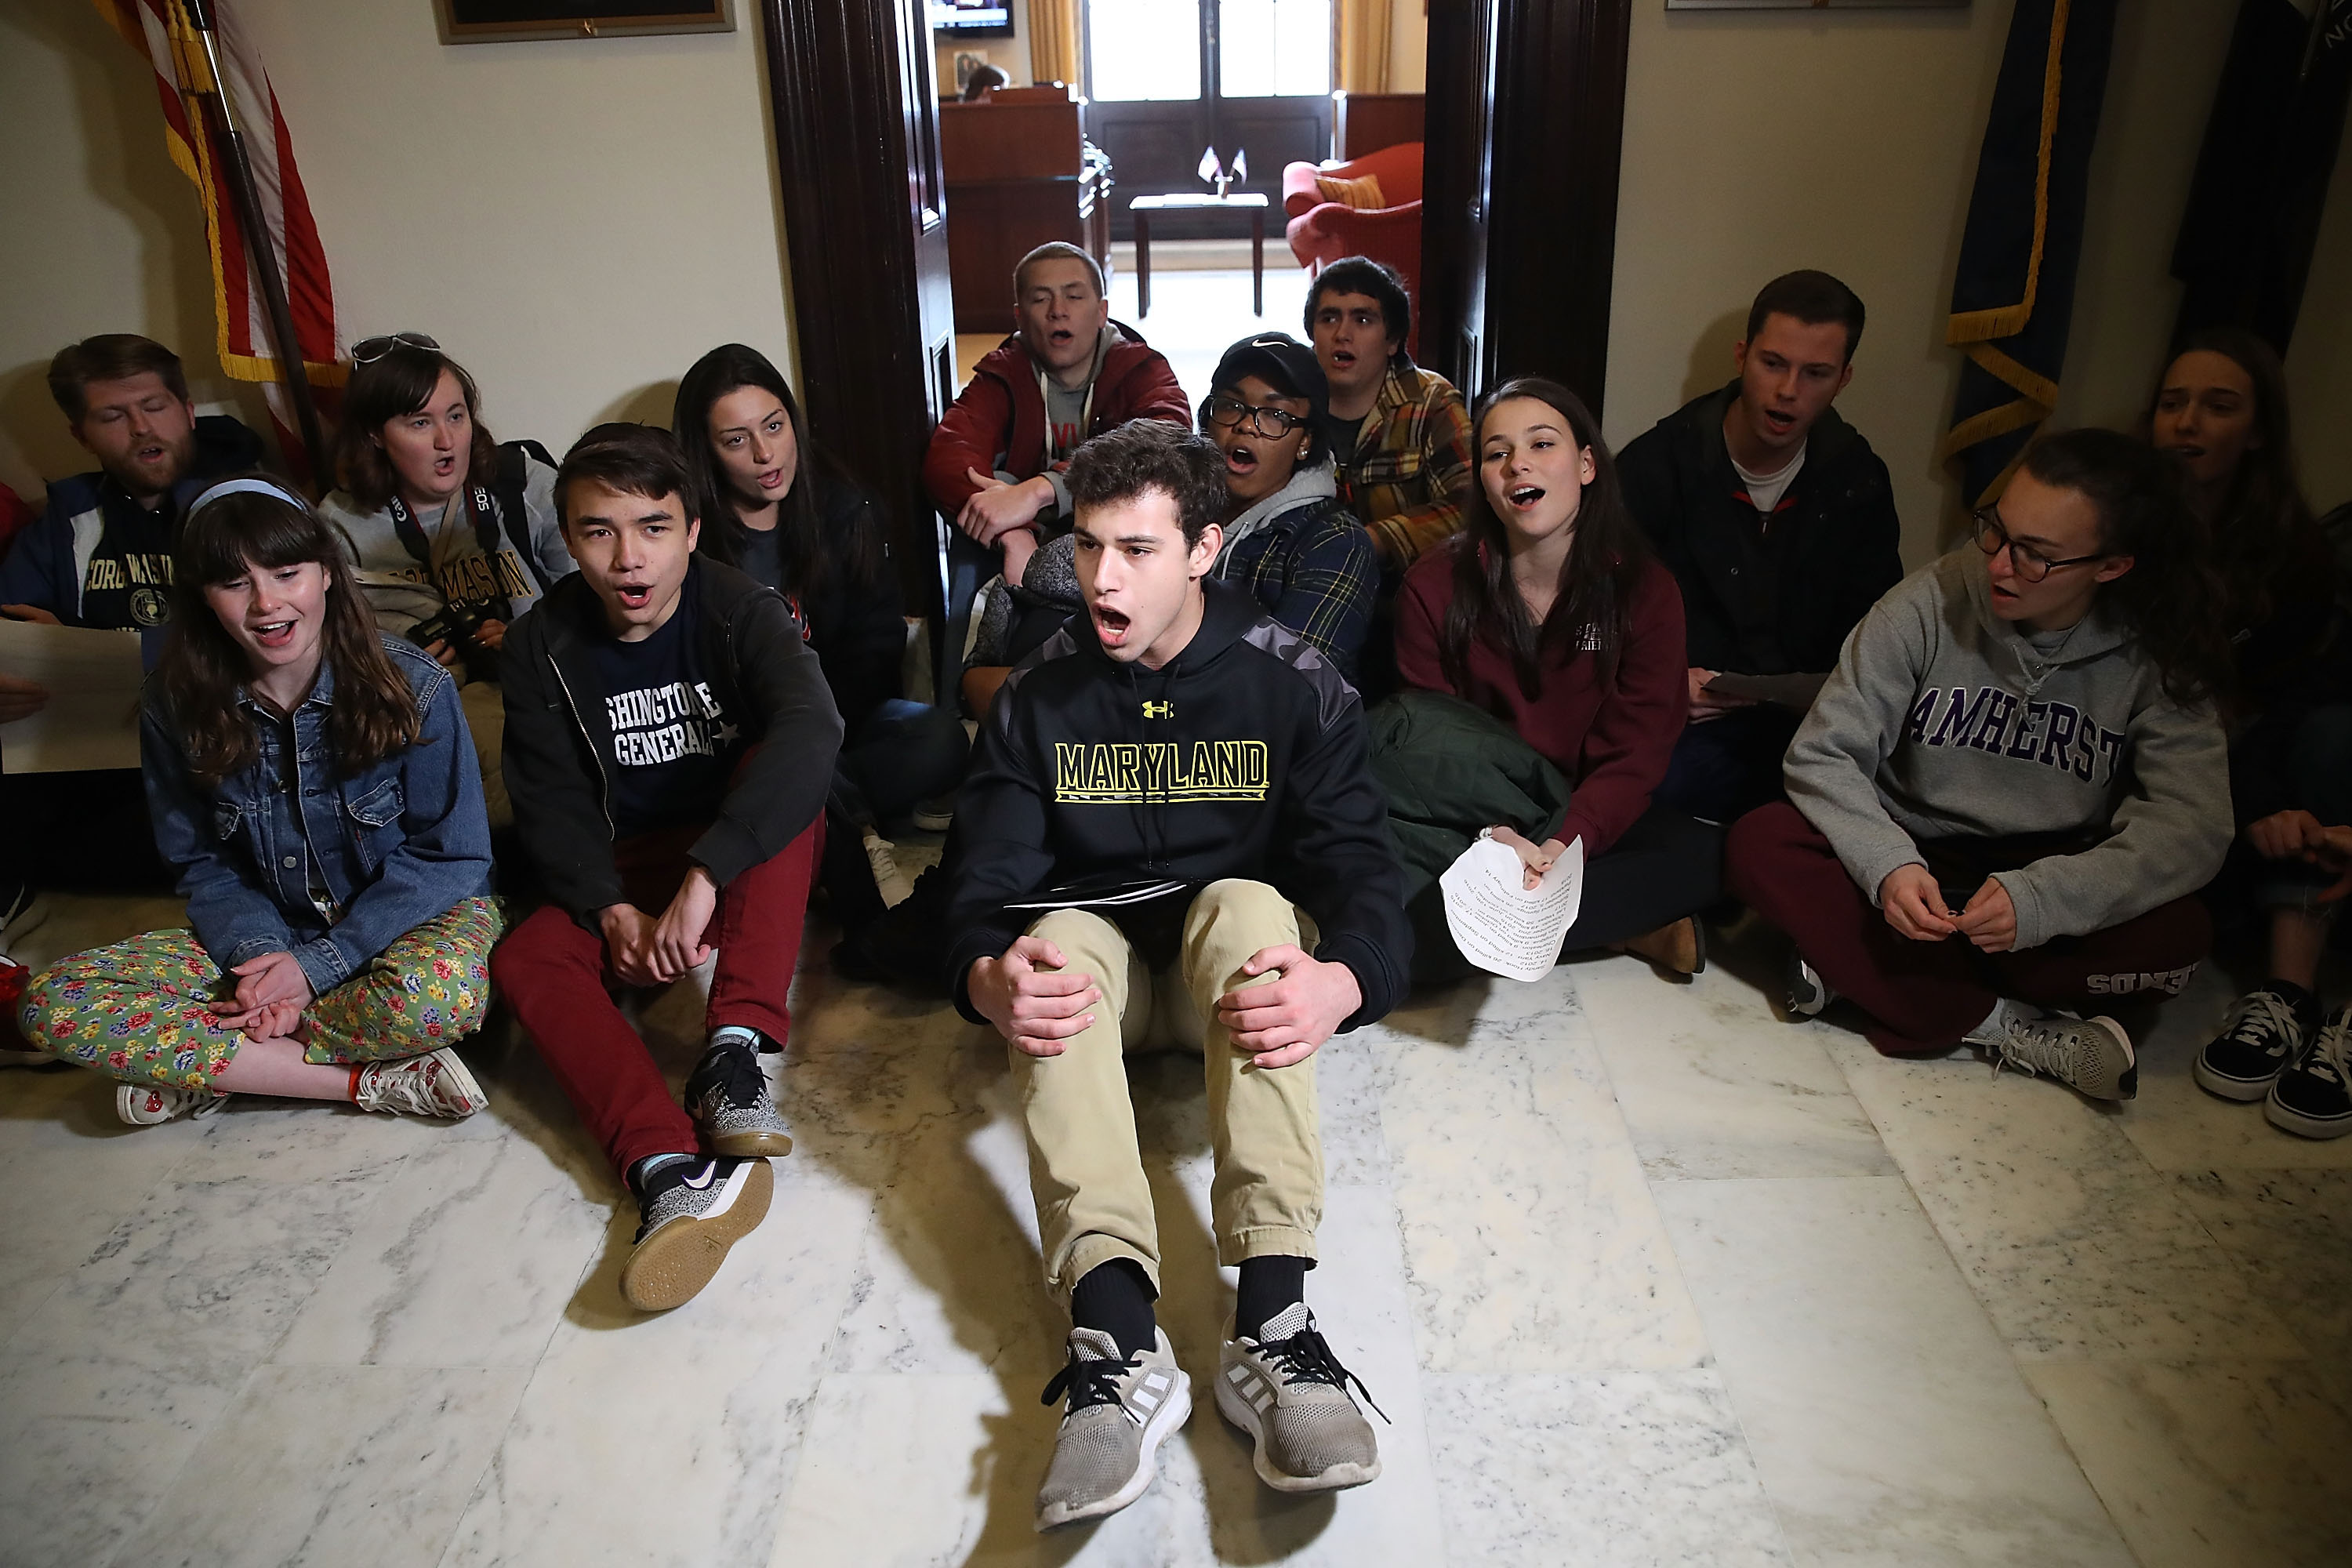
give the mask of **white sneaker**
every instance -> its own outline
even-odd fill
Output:
[[[1188,1420],[1192,1408],[1191,1384],[1177,1363],[1164,1329],[1155,1330],[1155,1347],[1132,1358],[1122,1358],[1114,1337],[1099,1330],[1074,1327],[1068,1337],[1068,1362],[1047,1385],[1042,1404],[1067,1395],[1066,1410],[1057,1434],[1054,1456],[1036,1500],[1035,1524],[1039,1531],[1117,1511],[1139,1498],[1157,1476],[1157,1449]]]
[[[361,1070],[355,1088],[354,1101],[362,1110],[444,1119],[462,1119],[488,1106],[488,1097],[453,1049],[442,1047],[422,1056],[371,1064]]]
[[[1223,1342],[1215,1394],[1219,1413],[1254,1439],[1254,1468],[1266,1485],[1284,1493],[1333,1490],[1364,1484],[1379,1477],[1381,1468],[1374,1434],[1348,1391],[1349,1383],[1364,1386],[1335,1358],[1304,1302],[1295,1304],[1264,1326],[1264,1339],[1229,1338]]]
[[[2002,997],[1986,1021],[1965,1038],[1989,1049],[1997,1068],[2008,1067],[2054,1079],[2093,1099],[2113,1102],[2131,1100],[2137,1093],[2136,1052],[2126,1030],[2112,1017],[2075,1018],[2061,1013],[2044,1014],[2031,1005]]]
[[[217,1111],[229,1096],[205,1091],[124,1082],[116,1087],[116,1110],[121,1121],[134,1127],[157,1125],[186,1116],[203,1117]]]
[[[864,837],[864,847],[877,886],[887,908],[893,908],[911,895],[911,884],[896,864],[893,843],[870,832]]]

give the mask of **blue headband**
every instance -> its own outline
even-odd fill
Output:
[[[211,486],[199,494],[189,506],[186,517],[192,519],[198,510],[216,500],[237,493],[257,493],[271,496],[306,512],[309,509],[306,502],[276,483],[266,479],[247,478],[227,480]]]

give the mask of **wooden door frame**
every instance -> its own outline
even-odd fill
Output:
[[[1475,395],[1493,378],[1540,373],[1563,381],[1601,416],[1605,386],[1632,0],[1432,0],[1429,16],[1421,342],[1435,367]],[[1497,51],[1487,148],[1453,131],[1474,122],[1485,61],[1474,46],[1479,7],[1488,7],[1506,47]],[[1458,364],[1459,330],[1473,289],[1483,289],[1485,365]],[[1483,220],[1486,229],[1485,277],[1475,279],[1463,258],[1465,223]],[[1482,185],[1493,194],[1487,212],[1475,211]]]

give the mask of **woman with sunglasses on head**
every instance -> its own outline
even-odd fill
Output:
[[[2212,561],[2224,579],[2235,679],[2231,748],[2232,804],[2240,836],[2231,871],[2217,887],[2218,903],[2233,914],[2259,910],[2267,928],[2266,978],[2239,1002],[2194,1063],[2194,1079],[2209,1091],[2233,1101],[2263,1101],[2273,1123],[2304,1136],[2336,1137],[2352,1130],[2352,1005],[2326,1014],[2317,994],[2319,966],[2342,896],[2329,851],[2329,830],[2352,831],[2352,653],[2337,606],[2337,563],[2298,485],[2284,368],[2269,343],[2240,329],[2199,332],[2166,368],[2144,423],[2150,442],[2179,462],[2190,504],[2209,526]]]
[[[672,422],[697,491],[701,552],[736,566],[786,598],[815,653],[845,727],[828,815],[831,820],[823,879],[844,925],[856,928],[907,895],[887,832],[902,822],[941,829],[970,746],[953,712],[910,700],[902,694],[907,624],[880,511],[874,499],[810,442],[801,409],[782,376],[764,355],[746,345],[728,343],[701,356],[680,381]]]
[[[2221,596],[2205,563],[2203,533],[2167,459],[2126,435],[2078,428],[2031,447],[1998,501],[1976,513],[1972,540],[1891,590],[1858,626],[1791,745],[1784,769],[1790,799],[1741,817],[1729,834],[1727,887],[1795,939],[1786,983],[1791,1018],[1814,1016],[1834,994],[1859,1005],[1872,1043],[1887,1055],[1941,1055],[1964,1043],[2104,1101],[2132,1099],[2137,1079],[2130,1035],[2102,1009],[2179,994],[2208,951],[2211,923],[2196,894],[2218,869],[2231,836],[2227,754],[2214,700],[2229,678]]]
[[[1396,604],[1396,667],[1406,687],[1455,697],[1502,721],[1563,778],[1570,795],[1552,821],[1529,830],[1489,817],[1477,826],[1517,853],[1531,888],[1578,842],[1586,866],[1582,900],[1560,954],[1610,948],[1635,952],[1670,973],[1694,973],[1705,966],[1705,946],[1696,913],[1719,896],[1720,831],[1653,800],[1685,723],[1688,701],[1683,603],[1673,574],[1655,558],[1624,505],[1613,464],[1591,412],[1562,384],[1526,377],[1499,386],[1481,403],[1472,432],[1477,481],[1465,508],[1463,532],[1425,552],[1406,573]],[[1417,903],[1416,978],[1453,978],[1462,963],[1436,909]],[[1461,758],[1497,757],[1504,773],[1523,778],[1531,771],[1469,735],[1453,748]]]
[[[479,1026],[488,998],[488,957],[503,927],[489,889],[490,851],[479,779],[452,676],[419,648],[380,634],[351,580],[334,533],[304,502],[268,479],[242,479],[218,483],[194,500],[175,542],[173,629],[143,701],[141,756],[159,849],[178,868],[192,929],[155,931],[66,959],[31,982],[21,1012],[26,1037],[60,1058],[117,1079],[121,1119],[142,1126],[214,1109],[231,1092],[355,1103],[367,1110],[444,1118],[468,1116],[488,1101],[451,1047]]]
[[[479,421],[479,397],[474,379],[427,335],[404,332],[365,340],[352,348],[353,371],[343,397],[334,464],[341,486],[320,503],[320,511],[340,532],[380,629],[422,647],[459,679],[494,827],[512,822],[499,762],[504,715],[496,685],[497,659],[506,626],[575,566],[562,540],[553,502],[554,466],[536,442],[497,443]]]

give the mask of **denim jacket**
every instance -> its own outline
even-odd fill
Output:
[[[151,681],[142,717],[142,769],[158,847],[178,868],[191,925],[213,959],[225,969],[272,952],[291,952],[319,994],[352,978],[402,935],[490,888],[491,849],[478,764],[451,676],[410,643],[383,637],[386,652],[409,682],[421,717],[419,740],[351,777],[340,777],[330,751],[328,722],[333,699],[332,664],[322,663],[315,687],[289,719],[279,719],[247,693],[238,695],[256,726],[259,754],[247,769],[208,788],[194,778],[158,683]]]

